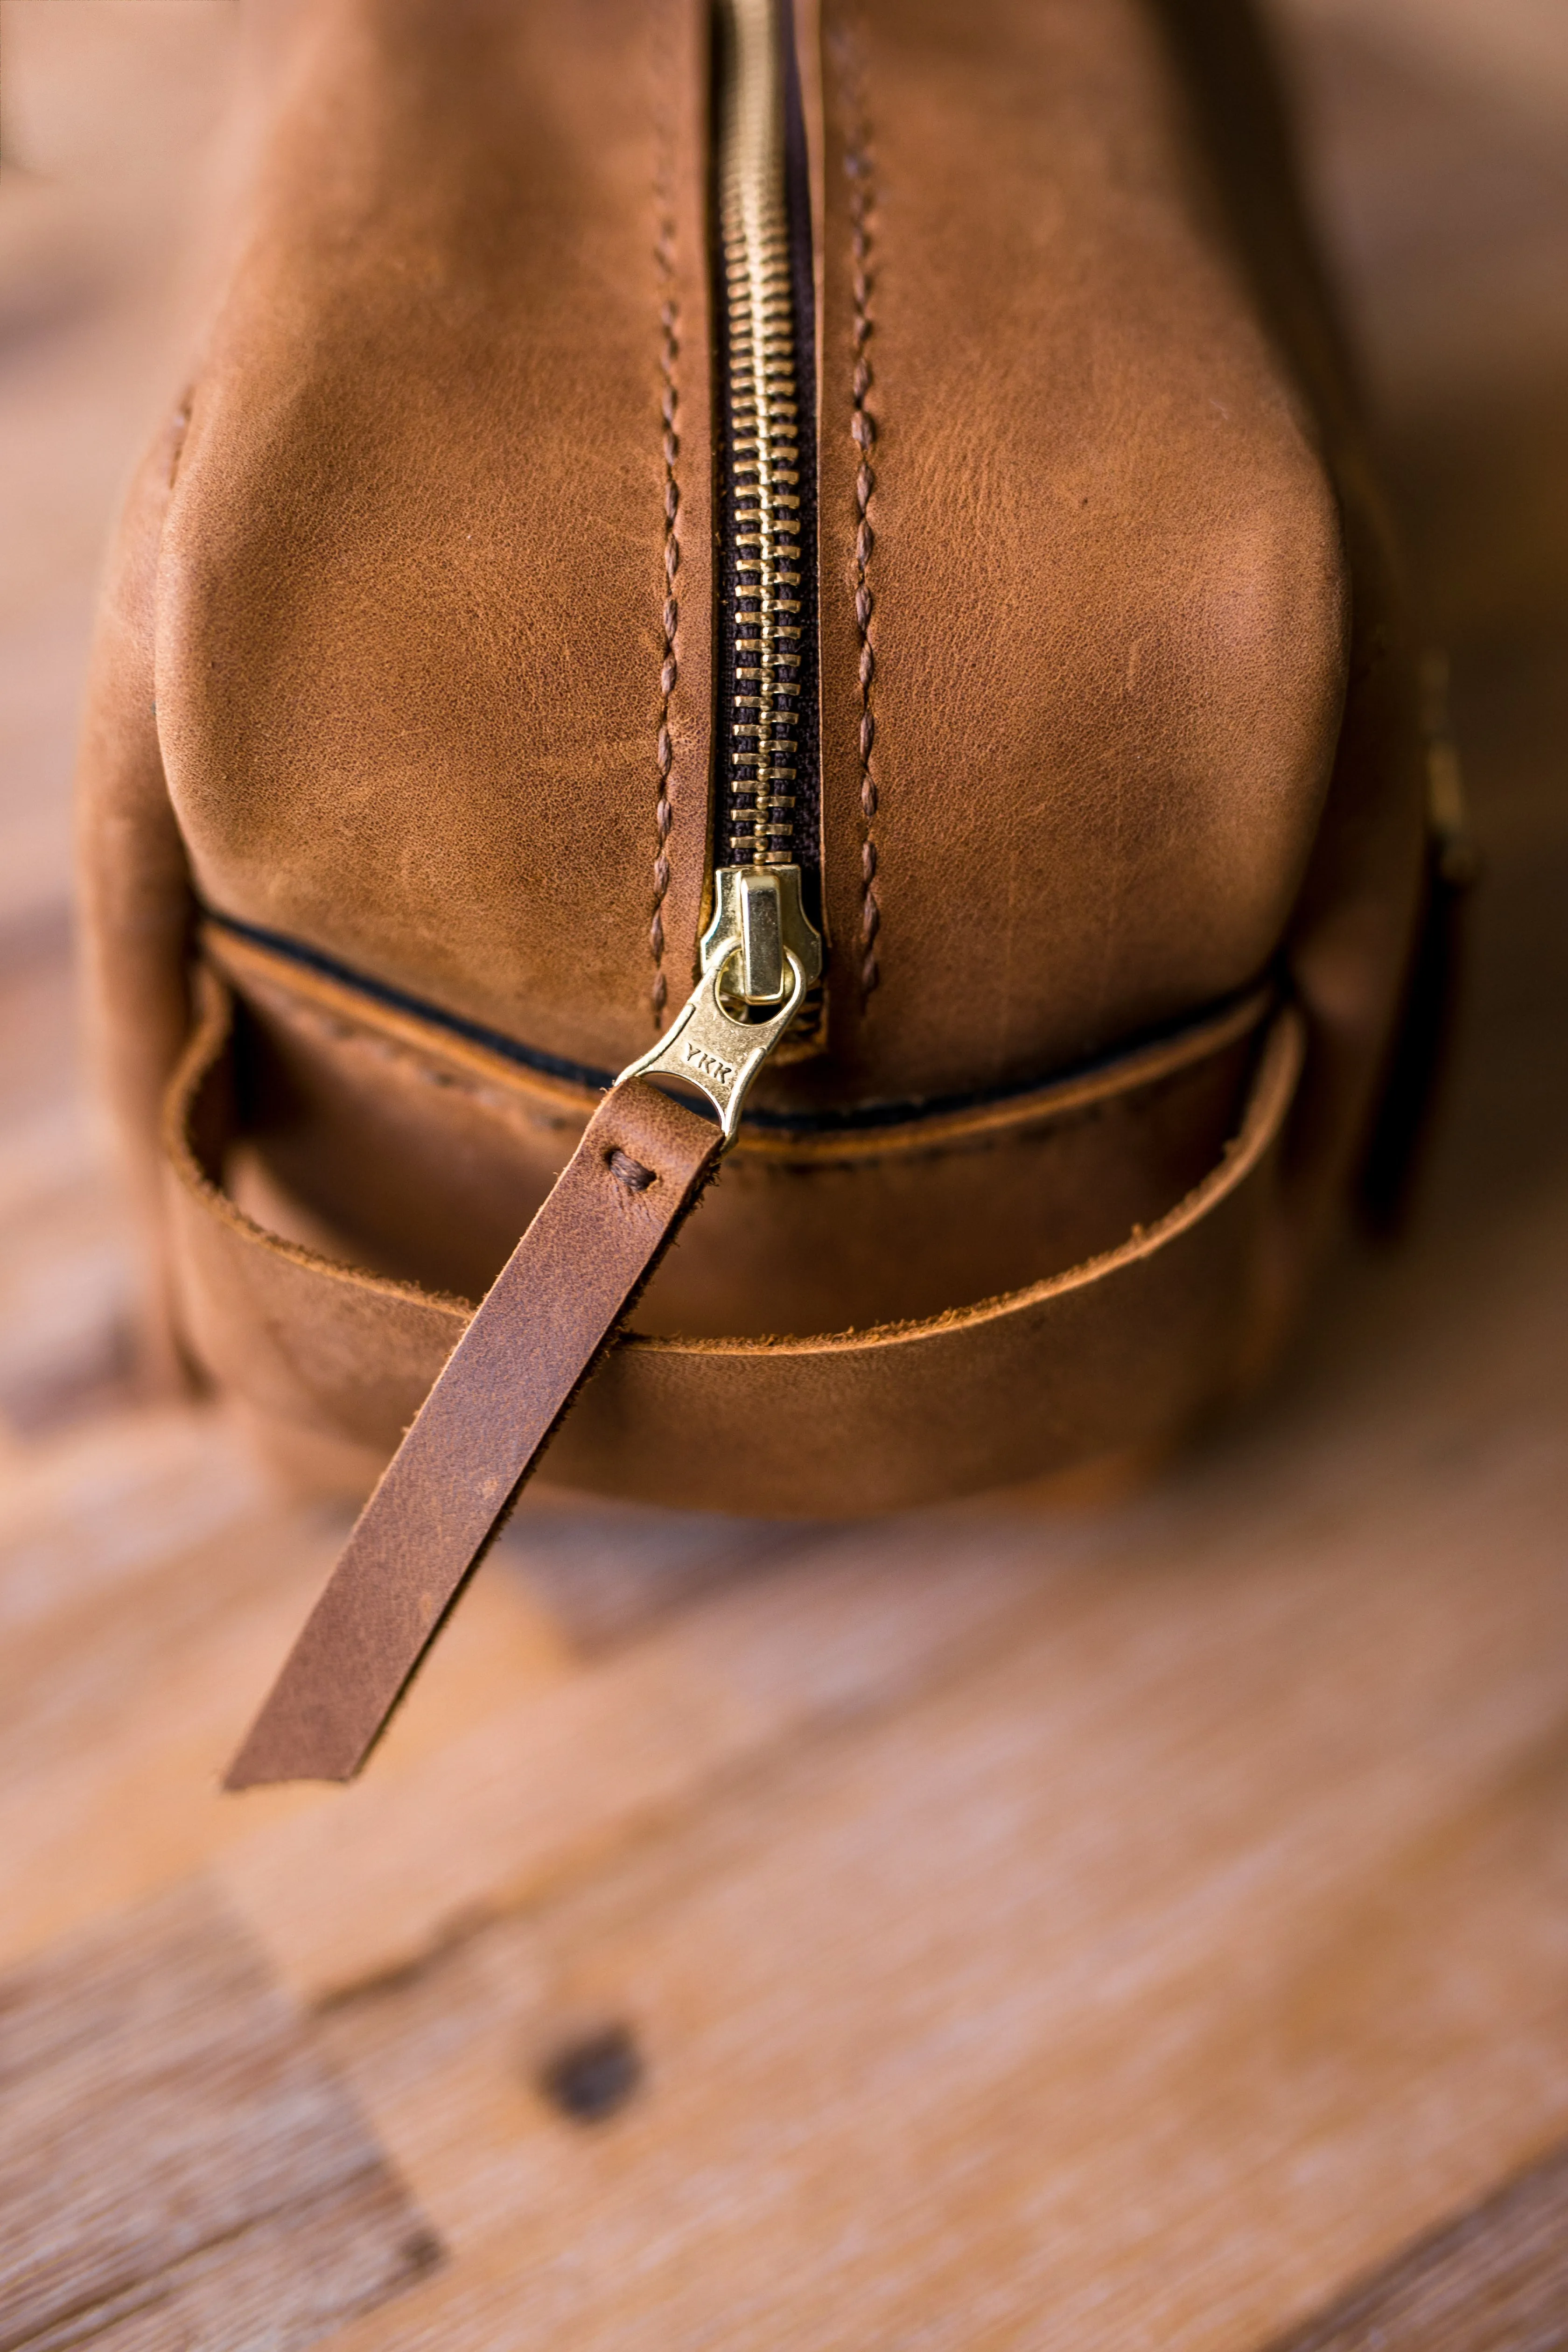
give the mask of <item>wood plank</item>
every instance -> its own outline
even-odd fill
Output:
[[[77,1064],[77,1017],[69,933],[62,912],[0,929],[0,1100],[6,1113],[0,1135],[0,1424],[28,1436],[129,1401],[131,1367],[128,1323],[134,1277],[129,1223],[100,1126],[84,1100]]]
[[[850,1713],[900,1704],[1031,1624],[1070,1644],[1083,1617],[1086,1676],[1122,1624],[1190,1659],[1197,1705],[1225,1648],[1226,1612],[1273,1609],[1277,1586],[1256,1573],[1259,1554],[1319,1580],[1321,1696],[1326,1727],[1340,1675],[1338,1625],[1378,1609],[1376,1643],[1404,1636],[1401,1608],[1429,1615],[1428,1560],[1410,1529],[1428,1524],[1435,1493],[1476,1511],[1473,1552],[1455,1566],[1454,1609],[1484,1611],[1491,1570],[1486,1512],[1491,1477],[1533,1477],[1557,1399],[1568,1397],[1568,1346],[1553,1300],[1568,1286],[1568,1231],[1549,1212],[1522,1257],[1483,1240],[1448,1260],[1449,1292],[1435,1297],[1415,1266],[1397,1262],[1348,1287],[1289,1407],[1276,1406],[1254,1439],[1141,1505],[1079,1519],[1010,1501],[806,1538],[765,1578],[746,1577],[654,1638],[489,1722],[414,1774],[377,1769],[356,1789],[231,1851],[225,1881],[301,1998],[320,1999],[416,1960],[474,1918],[522,1903],[702,1800],[703,1794]],[[1460,1318],[1464,1347],[1433,1349],[1430,1327]],[[1368,1577],[1385,1549],[1392,1565],[1386,1583]],[[1440,1557],[1450,1551],[1445,1525],[1432,1529]]]
[[[88,2341],[121,2352],[200,2344],[204,2352],[295,2352],[339,2321],[404,2290],[439,2261],[439,2246],[376,2147],[347,2093],[313,2054],[256,1951],[237,1925],[198,1885],[101,1924],[84,1938],[0,1979],[0,2347],[6,2352],[56,2352]]]
[[[939,1541],[901,1528],[804,1538],[668,1629],[496,1715],[410,1770],[381,1763],[359,1785],[230,1849],[220,1866],[227,1894],[261,1936],[279,1972],[301,1999],[321,2000],[420,1959],[482,1917],[534,1900],[543,1890],[668,1825],[738,1775],[763,1769],[794,1743],[906,1700],[998,1638],[1051,1572],[1034,1534]]]
[[[1560,2147],[1474,2209],[1430,2234],[1326,2314],[1279,2342],[1272,2352],[1560,2352],[1568,2342],[1568,2148]]]
[[[318,1790],[279,1790],[247,1812],[218,1794],[217,1775],[341,1542],[344,1514],[291,1506],[270,1490],[234,1433],[213,1415],[175,1409],[120,1415],[31,1446],[0,1466],[0,1844],[5,1858],[5,1903],[0,1906],[0,1957],[18,1957],[93,1916],[177,1881],[239,1836],[324,1801]],[[486,1572],[386,1748],[392,1770],[570,1670],[570,1650],[519,1578]]]
[[[226,157],[212,145],[240,37],[237,10],[181,0],[100,0],[67,8],[51,0],[5,0],[3,23],[6,174],[2,198],[7,332],[0,373],[0,509],[6,520],[0,565],[0,928],[62,914],[70,891],[70,786],[80,688],[104,533],[134,455],[177,390],[226,224]]]
[[[1143,1560],[1043,1596],[1033,1632],[921,1702],[805,1748],[531,1914],[486,1929],[405,1980],[334,2006],[324,2030],[455,2257],[451,2273],[341,2346],[504,2349],[562,2335],[574,2346],[1036,2345],[1044,2311],[1061,2342],[1244,2352],[1568,2126],[1568,1892],[1558,1826],[1568,1785],[1564,1449],[1493,1433],[1446,1476],[1430,1453],[1424,1492],[1398,1477],[1326,1513],[1321,1475],[1278,1493],[1277,1524],[1228,1517],[1237,1465],[1192,1485],[1189,1559],[1173,1559],[1168,1520]],[[586,2131],[550,2106],[538,2082],[561,2047],[616,2022],[630,2026],[646,2061],[645,2086],[616,2120]]]

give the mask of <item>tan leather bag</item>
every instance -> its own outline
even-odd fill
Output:
[[[301,0],[258,18],[258,158],[236,259],[187,394],[139,476],[105,603],[84,755],[87,928],[109,1073],[157,1247],[170,1345],[290,1450],[375,1474],[433,1390],[236,1778],[352,1769],[545,1440],[551,1478],[654,1501],[785,1514],[887,1510],[1167,1441],[1253,1379],[1270,1354],[1363,1146],[1415,934],[1425,854],[1423,740],[1389,541],[1247,18],[1229,5],[1131,0]],[[658,1047],[662,1072],[606,1087]]]

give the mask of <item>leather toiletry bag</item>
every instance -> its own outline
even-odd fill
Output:
[[[183,396],[138,474],[105,591],[85,740],[82,835],[88,946],[103,1061],[145,1216],[164,1354],[237,1402],[281,1457],[377,1491],[233,1779],[353,1771],[545,1442],[549,1479],[651,1502],[762,1514],[885,1511],[1164,1444],[1258,1378],[1363,1160],[1418,936],[1429,850],[1419,686],[1387,528],[1253,24],[1231,0],[278,0],[250,27],[248,177],[229,268]]]

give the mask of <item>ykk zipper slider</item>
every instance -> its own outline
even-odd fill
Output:
[[[719,1112],[726,1150],[734,1141],[746,1094],[761,1066],[788,1030],[805,994],[821,972],[821,939],[804,913],[797,866],[724,867],[716,872],[716,911],[702,941],[702,974],[689,998],[654,1047],[622,1072],[616,1082],[662,1074],[685,1080],[704,1094]],[[776,1006],[769,1017],[757,1021],[747,1014]]]

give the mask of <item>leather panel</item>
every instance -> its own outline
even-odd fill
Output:
[[[1203,163],[1155,10],[1136,0],[872,0],[826,8],[827,139],[822,453],[822,644],[835,1091],[921,1091],[1005,1082],[1071,1060],[1249,982],[1266,963],[1289,919],[1324,801],[1344,693],[1347,577],[1336,500],[1304,399],[1263,328]],[[878,986],[861,1002],[866,845],[874,852]],[[856,369],[862,364],[874,444],[857,437]],[[867,712],[874,724],[869,820],[861,751]],[[868,186],[863,263],[855,251],[856,205]],[[795,1097],[830,1077],[787,1074]],[[856,561],[863,523],[872,538],[863,576]],[[863,518],[858,488],[868,456],[871,488]]]
[[[652,1036],[656,901],[675,1003],[689,989],[706,871],[711,574],[707,287],[701,222],[706,49],[697,0],[589,0],[550,9],[489,0],[315,0],[280,43],[271,126],[247,215],[246,246],[203,357],[163,542],[157,626],[157,727],[172,799],[203,897],[228,913],[334,950],[376,973],[584,1062],[622,1067]],[[663,685],[666,596],[680,607],[668,700]],[[668,837],[660,839],[660,727],[671,736]],[[671,354],[678,404],[667,471],[664,361]]]
[[[1199,1184],[1153,1225],[1096,1259],[1000,1298],[907,1324],[800,1341],[619,1337],[587,1382],[543,1457],[545,1477],[647,1501],[785,1515],[855,1514],[905,1507],[1167,1439],[1258,1375],[1277,1339],[1300,1269],[1294,1200],[1283,1188],[1279,1146],[1302,1064],[1302,1022],[1289,1007],[1273,1021],[1232,1139]],[[203,1361],[264,1420],[389,1453],[468,1322],[468,1304],[331,1263],[261,1230],[226,1197],[213,1179],[233,1109],[226,1096],[230,1003],[222,984],[210,981],[205,1013],[171,1092],[164,1131],[184,1328]]]
[[[924,1316],[1020,1286],[1116,1245],[1136,1223],[1152,1224],[1203,1177],[1235,1129],[1269,998],[1261,992],[1163,1041],[1083,1075],[995,1102],[840,1131],[782,1132],[746,1122],[699,1218],[685,1229],[637,1307],[637,1328],[695,1338],[821,1332]],[[597,1097],[584,1089],[544,1077],[211,927],[205,951],[240,992],[237,1049],[240,1100],[222,1172],[226,1191],[258,1222],[328,1256],[479,1300],[576,1144]]]

